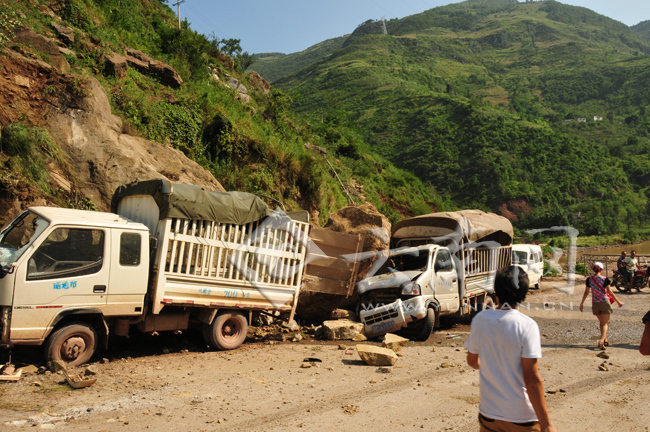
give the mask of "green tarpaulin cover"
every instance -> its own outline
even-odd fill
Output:
[[[119,203],[124,197],[136,195],[151,195],[160,209],[160,219],[175,218],[210,220],[223,223],[244,224],[259,220],[271,214],[271,211],[263,200],[253,194],[242,192],[219,192],[206,190],[199,186],[177,183],[172,183],[163,179],[156,179],[131,183],[117,188],[113,196],[111,204],[111,212],[117,213]]]

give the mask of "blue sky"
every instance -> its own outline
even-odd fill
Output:
[[[207,35],[214,33],[219,38],[240,38],[243,50],[253,53],[268,52],[280,52],[289,53],[299,51],[324,40],[350,33],[359,24],[369,19],[399,18],[417,13],[439,6],[456,2],[447,0],[330,0],[326,1],[304,0],[187,0],[181,6],[181,18],[187,18],[193,29]],[[566,0],[561,3],[586,7],[604,15],[630,25],[650,19],[650,0]]]

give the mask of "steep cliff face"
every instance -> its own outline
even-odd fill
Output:
[[[0,222],[4,223],[28,206],[36,204],[74,205],[81,200],[88,206],[103,210],[109,209],[111,195],[117,186],[129,182],[154,178],[165,178],[177,182],[196,184],[212,190],[225,190],[212,174],[171,146],[124,133],[122,120],[112,112],[105,90],[94,77],[67,75],[66,59],[59,53],[54,40],[25,30],[18,33],[17,40],[23,42],[12,49],[6,48],[0,53],[0,127],[22,123],[48,132],[59,151],[57,158],[47,158],[43,166],[47,172],[42,174],[44,187],[39,187],[18,169],[12,169],[16,164],[11,160],[25,155],[5,156],[0,161],[4,172],[0,180]],[[39,47],[48,50],[49,56],[37,56]]]

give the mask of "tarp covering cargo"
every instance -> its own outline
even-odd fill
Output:
[[[463,210],[454,212],[442,212],[423,215],[402,220],[393,226],[392,239],[397,242],[403,239],[441,237],[455,233],[460,236],[459,241],[464,242],[495,241],[502,245],[511,245],[513,238],[513,230],[512,225],[508,219],[493,213],[487,213],[480,210]]]
[[[259,220],[271,214],[271,210],[258,196],[244,192],[219,192],[206,190],[198,186],[178,183],[172,183],[163,179],[150,180],[132,183],[118,187],[113,196],[110,210],[116,214],[120,200],[127,196],[140,195],[148,195],[152,197],[158,206],[160,211],[159,216],[160,220],[168,218],[196,219],[241,225]]]

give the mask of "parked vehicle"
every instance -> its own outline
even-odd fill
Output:
[[[650,274],[647,265],[643,267],[640,267],[636,270],[632,279],[631,284],[617,269],[613,270],[612,284],[621,292],[631,292],[632,289],[636,289],[638,293],[643,288],[647,286],[650,288]]]
[[[109,332],[126,337],[132,327],[145,332],[186,329],[192,322],[201,325],[206,342],[217,349],[234,349],[244,341],[253,311],[278,310],[294,313],[304,267],[309,224],[272,212],[257,196],[241,192],[211,192],[195,186],[152,180],[119,187],[113,198],[111,213],[34,206],[19,216],[0,232],[0,337],[3,345],[45,345],[46,358],[77,365],[88,361],[98,346],[107,344]]]
[[[516,244],[512,246],[512,261],[513,265],[518,265],[528,276],[530,286],[539,289],[544,269],[544,264],[542,251],[540,246],[535,244]]]
[[[391,238],[392,249],[378,259],[383,261],[376,273],[357,283],[357,290],[360,297],[359,313],[367,335],[377,335],[405,328],[408,335],[419,340],[426,339],[439,321],[440,316],[467,316],[483,308],[493,293],[494,277],[497,270],[510,265],[511,261],[512,226],[506,218],[477,210],[465,210],[457,212],[434,213],[403,220],[394,226]]]

